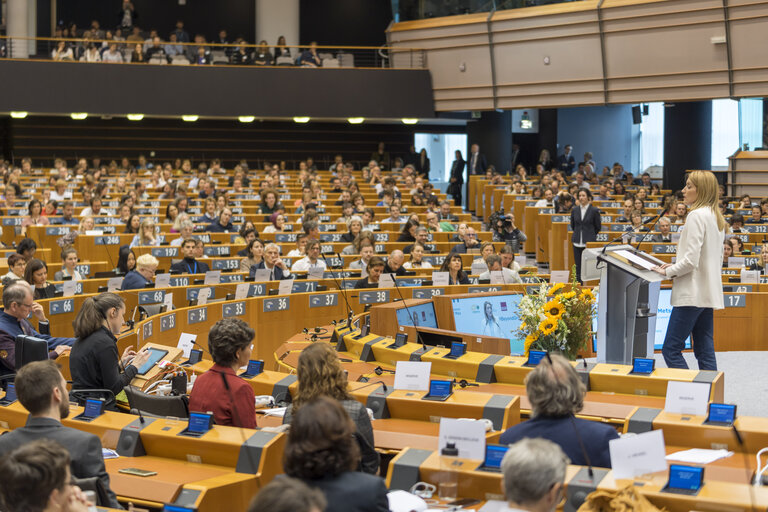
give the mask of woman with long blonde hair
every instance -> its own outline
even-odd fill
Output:
[[[352,398],[348,390],[348,379],[342,367],[335,349],[330,345],[325,343],[315,343],[306,347],[300,354],[297,366],[298,389],[293,398],[292,404],[285,413],[283,423],[290,423],[293,413],[322,395],[339,401],[354,422],[357,430],[355,436],[360,446],[361,457],[360,468],[364,472],[374,474],[378,471],[379,463],[379,457],[374,448],[372,425],[365,406]]]
[[[722,245],[727,224],[720,211],[718,201],[718,183],[714,173],[699,170],[690,172],[683,189],[684,203],[689,209],[678,245],[676,264],[664,264],[653,268],[656,272],[673,279],[671,303],[673,307],[662,351],[667,366],[671,368],[688,368],[682,354],[686,337],[692,334],[694,354],[701,370],[717,370],[714,346],[713,310],[724,308],[721,274],[723,255]]]

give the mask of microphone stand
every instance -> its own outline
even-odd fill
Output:
[[[346,286],[342,286],[339,282],[335,275],[333,266],[329,263],[325,254],[321,254],[326,264],[331,270],[331,274],[333,279],[337,286],[340,290],[346,305],[347,309],[347,327],[351,328],[351,320],[354,314],[347,297],[346,292]],[[343,285],[345,285],[343,273],[343,264],[341,270],[339,270]],[[341,259],[339,255],[337,252],[337,256]]]

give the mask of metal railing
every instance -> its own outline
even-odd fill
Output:
[[[74,62],[90,62],[171,65],[224,65],[258,67],[284,67],[361,68],[392,69],[426,69],[426,52],[422,49],[394,48],[387,47],[319,46],[312,48],[305,46],[264,47],[259,45],[240,43],[220,44],[206,43],[182,43],[163,41],[155,43],[148,40],[134,41],[108,39],[100,40],[84,38],[32,38],[0,36],[0,59],[19,59],[52,60]]]
[[[395,21],[405,21],[430,18],[496,11],[567,2],[580,0],[392,0]]]

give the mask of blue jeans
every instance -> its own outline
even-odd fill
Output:
[[[681,352],[685,347],[685,339],[691,334],[693,348],[700,370],[717,370],[713,336],[713,308],[686,307],[673,307],[669,320],[668,327],[662,349],[664,360],[669,368],[678,368],[687,369],[688,367]]]

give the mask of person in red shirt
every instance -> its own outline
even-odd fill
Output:
[[[208,340],[210,354],[215,364],[206,372],[198,377],[190,394],[189,409],[194,412],[213,413],[215,424],[249,428],[256,428],[254,392],[250,384],[236,375],[236,371],[247,364],[251,356],[251,349],[255,331],[243,321],[235,318],[227,318],[217,321],[209,332]]]

